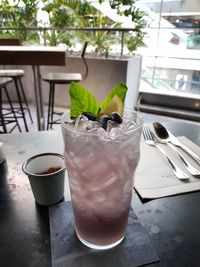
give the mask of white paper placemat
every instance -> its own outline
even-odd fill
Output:
[[[163,197],[173,195],[200,190],[200,178],[191,176],[185,168],[179,157],[176,152],[171,149],[167,144],[160,144],[165,151],[169,154],[171,159],[185,172],[189,175],[189,179],[183,181],[176,178],[169,165],[167,161],[160,151],[154,146],[150,146],[143,140],[141,144],[141,155],[140,160],[135,176],[135,181],[134,185],[135,189],[140,195],[143,198],[149,199]],[[185,137],[179,137],[178,139],[183,143],[189,147],[199,155],[200,155],[200,148]],[[179,148],[179,150],[185,158],[187,158],[196,168],[200,170],[200,166],[194,161],[185,153]]]

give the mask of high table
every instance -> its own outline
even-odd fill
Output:
[[[34,84],[34,88],[36,107],[38,130],[44,130],[44,119],[43,102],[41,86],[40,71],[40,65],[59,66],[65,66],[65,49],[60,47],[35,46],[0,46],[0,65],[32,65],[33,70]]]
[[[4,143],[6,157],[7,161],[0,165],[0,266],[14,266],[51,267],[50,248],[50,240],[48,214],[48,208],[39,206],[35,204],[31,189],[27,178],[23,173],[21,169],[23,161],[35,154],[45,152],[54,152],[63,153],[63,145],[62,136],[60,131],[44,131],[31,133],[1,135],[0,138]],[[160,259],[159,263],[152,266],[186,267],[190,266],[195,267],[199,266],[200,260],[200,192],[179,195],[152,200],[146,202],[141,200],[139,196],[134,192],[133,197],[132,206],[140,222],[149,234],[152,243]],[[200,146],[200,128],[198,125],[186,124],[181,124],[183,134]],[[175,134],[180,131],[180,125],[177,122],[164,124]],[[69,191],[66,182],[65,200],[70,200]]]

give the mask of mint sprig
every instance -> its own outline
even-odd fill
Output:
[[[88,91],[88,90],[78,83],[73,82],[70,84],[70,88],[69,91],[71,99],[71,103],[70,114],[71,118],[75,118],[77,117],[84,112],[90,112],[96,116],[99,112],[100,108],[98,103],[96,99],[92,94],[92,93]]]
[[[71,118],[75,118],[82,114],[84,112],[90,112],[97,117],[101,110],[104,110],[109,103],[115,95],[118,95],[119,97],[122,101],[123,104],[125,99],[125,98],[127,90],[128,90],[126,85],[122,83],[116,85],[107,96],[100,105],[96,99],[91,92],[81,85],[77,83],[73,82],[70,85],[69,91],[71,100],[70,115]]]
[[[115,95],[118,95],[122,102],[123,104],[125,99],[126,93],[128,89],[126,85],[122,83],[119,84],[117,84],[111,91],[103,101],[100,106],[101,110],[104,110],[109,103]]]

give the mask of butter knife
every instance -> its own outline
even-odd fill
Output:
[[[200,164],[200,159],[199,155],[198,155],[192,150],[187,146],[179,141],[170,131],[168,131],[169,137],[169,142],[170,142],[174,145],[181,148],[183,150],[190,156],[199,164]]]

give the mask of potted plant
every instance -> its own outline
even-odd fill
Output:
[[[110,0],[109,3],[104,0],[99,0],[95,6],[92,5],[91,1],[64,1],[62,0],[50,2],[43,0],[44,4],[43,11],[47,12],[49,20],[49,26],[60,29],[54,31],[46,36],[47,42],[50,44],[55,45],[59,43],[65,43],[68,47],[72,47],[77,41],[77,39],[87,42],[94,47],[95,53],[108,57],[111,51],[111,46],[121,41],[119,34],[115,32],[106,31],[87,31],[81,32],[77,31],[74,35],[68,32],[60,30],[65,27],[77,27],[108,28],[122,27],[122,22],[117,22],[112,19],[101,12],[101,8],[106,4],[115,12],[117,16],[129,18],[131,23],[133,24],[134,31],[126,33],[125,39],[125,43],[130,53],[135,52],[139,46],[140,47],[144,45],[143,41],[146,34],[145,30],[146,24],[145,16],[148,14],[135,6],[136,0]]]

